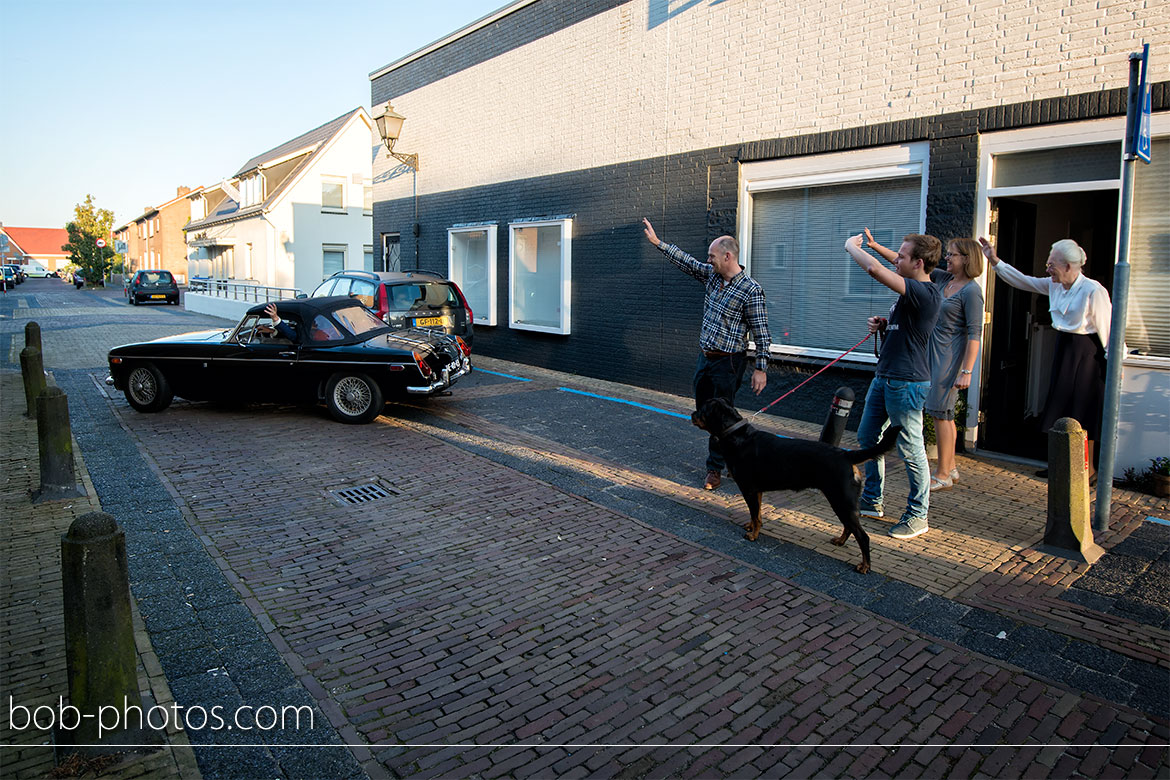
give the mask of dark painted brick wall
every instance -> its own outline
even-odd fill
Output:
[[[762,141],[537,178],[501,183],[419,198],[418,267],[447,273],[446,228],[457,223],[495,221],[498,225],[498,326],[476,328],[476,353],[682,394],[689,394],[701,316],[701,285],[675,269],[642,237],[640,217],[649,216],[661,237],[700,257],[713,237],[736,231],[738,163],[923,140],[931,142],[926,231],[944,238],[970,234],[974,223],[979,132],[1124,113],[1126,93],[1121,89],[803,136]],[[520,218],[574,215],[571,336],[559,336],[515,330],[507,327],[509,222]],[[870,370],[834,368],[773,409],[780,414],[815,422],[823,421],[834,390],[843,383],[855,387],[858,399],[849,427],[855,428]],[[374,243],[383,232],[401,232],[403,268],[414,268],[413,201],[402,199],[374,204]],[[815,367],[789,362],[773,366],[763,404],[805,379]],[[1154,109],[1164,110],[1169,96],[1165,82],[1153,86]],[[740,404],[751,409],[754,400],[742,394]]]

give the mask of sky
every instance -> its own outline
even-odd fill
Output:
[[[0,224],[25,227],[63,227],[89,193],[98,207],[113,210],[117,227],[175,196],[177,187],[211,185],[233,174],[246,160],[360,106],[370,109],[370,73],[508,4],[508,0],[361,0],[206,0],[196,3],[125,0],[0,0],[0,91],[4,120],[0,125]]]

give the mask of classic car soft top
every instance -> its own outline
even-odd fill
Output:
[[[327,314],[340,308],[347,308],[354,305],[361,306],[361,302],[350,296],[330,296],[332,297],[286,299],[273,302],[276,306],[278,314],[282,317],[295,317],[301,321],[309,321],[314,316],[319,313]],[[247,315],[262,315],[269,303],[262,303],[248,309]]]

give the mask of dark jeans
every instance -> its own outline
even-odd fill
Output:
[[[709,399],[720,396],[734,406],[734,399],[742,383],[747,363],[746,353],[741,352],[725,357],[708,358],[705,354],[700,354],[693,381],[696,408],[700,407]],[[722,472],[725,466],[725,461],[719,449],[718,441],[713,434],[709,439],[709,452],[705,467],[710,471]]]

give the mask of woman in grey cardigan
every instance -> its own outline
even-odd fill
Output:
[[[959,476],[955,461],[957,428],[954,417],[958,391],[969,387],[975,362],[979,353],[984,315],[984,299],[979,285],[974,281],[983,271],[983,253],[980,244],[972,238],[956,238],[948,242],[944,258],[946,270],[939,268],[931,272],[931,280],[940,289],[942,300],[939,316],[928,346],[931,370],[931,386],[924,409],[933,417],[937,448],[937,466],[930,485],[931,491],[950,489]],[[866,229],[867,245],[890,262],[896,253],[874,241],[871,234]]]

